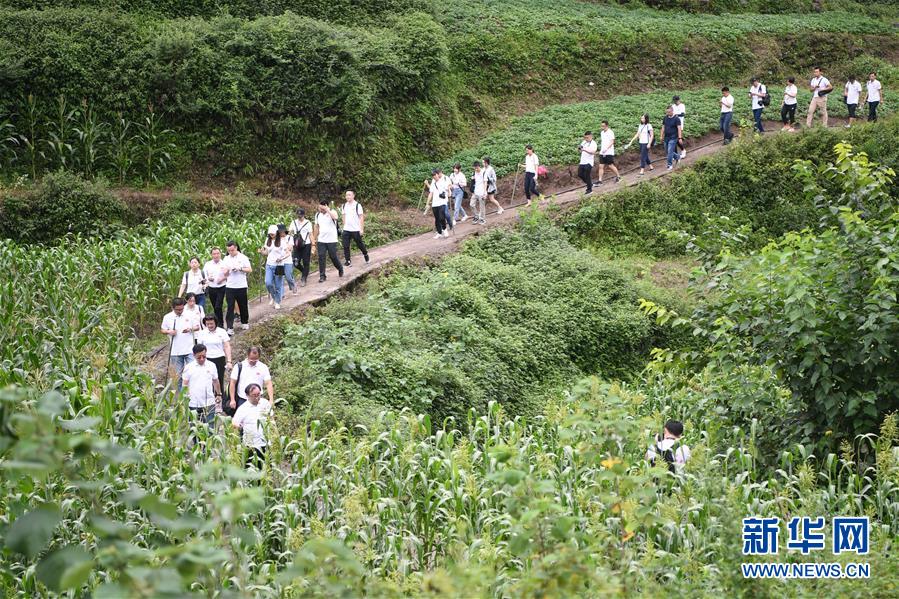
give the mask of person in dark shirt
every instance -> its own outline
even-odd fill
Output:
[[[673,107],[669,105],[666,110],[666,115],[663,120],[662,126],[667,157],[667,169],[672,170],[674,166],[680,158],[678,151],[678,144],[683,142],[681,119],[673,114]]]

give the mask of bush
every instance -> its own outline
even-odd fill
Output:
[[[489,401],[497,401],[513,415],[535,415],[562,380],[588,372],[600,372],[607,377],[628,378],[642,367],[650,349],[667,341],[636,308],[638,295],[628,278],[619,270],[573,248],[558,229],[540,220],[525,224],[513,232],[492,231],[482,239],[466,245],[462,253],[420,273],[396,273],[364,297],[328,305],[299,325],[289,326],[275,366],[281,377],[279,385],[296,409],[329,415],[327,421],[368,424],[379,410],[408,408],[429,414],[436,423],[451,416],[461,426],[469,409],[485,409]]]
[[[104,183],[86,181],[79,175],[66,172],[57,172],[45,176],[39,185],[24,193],[6,192],[2,199],[2,210],[0,214],[0,232],[4,238],[26,243],[42,242],[58,238],[70,233],[90,235],[103,232],[118,226],[126,216],[126,207],[108,192]]]

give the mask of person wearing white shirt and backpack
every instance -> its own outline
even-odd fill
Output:
[[[862,89],[861,84],[854,75],[850,75],[844,87],[844,98],[847,108],[849,118],[848,123],[845,127],[850,128],[856,119],[858,105]]]
[[[684,426],[680,421],[668,420],[664,426],[662,434],[656,435],[653,443],[646,452],[645,458],[651,466],[664,465],[673,474],[681,471],[691,456],[690,448],[686,444],[682,444],[680,440],[683,434]],[[658,463],[660,457],[663,463]]]
[[[764,129],[762,121],[762,114],[765,107],[765,100],[767,96],[767,88],[762,84],[758,78],[753,78],[749,90],[749,94],[756,130],[760,133],[764,133]]]
[[[205,307],[207,278],[204,270],[200,265],[200,259],[195,256],[190,258],[189,263],[190,270],[185,272],[182,278],[182,282],[177,295],[180,297],[189,292],[194,294],[196,298],[196,303],[201,307]]]
[[[450,192],[449,179],[444,176],[440,168],[435,168],[432,172],[432,179],[424,182],[428,189],[428,203],[431,207],[435,222],[435,227],[436,233],[433,239],[445,238],[449,237],[448,224],[446,221],[446,208]]]
[[[363,239],[364,234],[365,216],[364,210],[360,203],[355,200],[355,193],[351,190],[345,191],[345,203],[342,210],[343,216],[343,221],[342,242],[345,261],[344,265],[348,267],[351,266],[350,244],[353,240],[362,253],[366,264],[370,261],[368,251]]]
[[[821,67],[814,67],[814,77],[810,81],[809,88],[812,93],[812,98],[807,112],[806,125],[809,129],[812,126],[815,113],[820,109],[821,111],[821,122],[824,127],[828,126],[827,96],[833,89],[831,82],[824,76]]]
[[[310,268],[312,249],[312,242],[313,226],[311,222],[305,218],[305,211],[302,207],[296,210],[296,217],[292,222],[289,229],[293,242],[292,257],[295,268],[300,269],[301,275],[300,286],[306,286]]]

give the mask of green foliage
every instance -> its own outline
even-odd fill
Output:
[[[37,186],[25,192],[13,191],[2,192],[0,196],[0,236],[26,243],[48,241],[70,234],[90,235],[98,233],[98,227],[115,226],[123,220],[126,212],[125,206],[107,190],[103,183],[86,181],[80,175],[59,171],[45,176]]]
[[[512,232],[494,232],[466,246],[462,253],[420,273],[396,273],[366,298],[329,305],[299,325],[289,326],[275,366],[283,375],[281,385],[296,408],[318,414],[333,412],[333,421],[368,425],[381,409],[406,407],[429,414],[436,423],[450,417],[460,423],[469,408],[484,409],[489,400],[500,401],[512,415],[536,415],[550,390],[566,378],[586,372],[600,372],[609,377],[628,377],[642,367],[649,348],[660,343],[657,333],[636,310],[637,294],[621,271],[595,261],[586,253],[575,250],[557,229],[537,219]]]
[[[804,161],[797,165],[810,203],[814,202],[821,217],[820,229],[791,232],[747,257],[736,256],[727,248],[708,254],[699,287],[701,293],[709,293],[708,302],[697,308],[686,325],[693,327],[693,334],[707,340],[711,346],[698,356],[716,368],[730,371],[742,364],[769,366],[802,404],[794,416],[803,415],[803,439],[834,444],[840,440],[875,431],[885,415],[899,408],[895,341],[899,335],[899,321],[896,298],[899,291],[899,213],[895,199],[887,193],[894,171],[870,163],[866,154],[855,154],[847,143],[836,145],[837,163],[815,167]]]
[[[815,129],[794,135],[782,135],[738,141],[725,152],[699,162],[691,169],[674,175],[663,182],[649,182],[597,199],[590,199],[565,220],[565,228],[581,241],[606,247],[617,252],[639,252],[658,256],[682,253],[684,248],[683,238],[669,233],[680,231],[696,234],[705,230],[713,217],[727,219],[726,229],[733,231],[746,227],[748,247],[761,247],[769,238],[806,227],[818,220],[813,204],[802,200],[803,184],[790,172],[793,161],[801,158],[823,163],[831,156],[830,149],[842,139],[855,143],[872,157],[889,166],[899,165],[899,154],[894,139],[899,133],[899,119],[892,118],[871,126],[858,126],[848,131]]]

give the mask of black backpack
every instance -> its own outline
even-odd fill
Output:
[[[663,440],[661,435],[657,435],[655,448],[657,455],[661,456],[668,466],[668,470],[672,473],[676,473],[676,465],[675,456],[676,452],[679,448],[679,441],[675,441],[670,448],[666,450],[662,450],[659,445]],[[655,467],[655,459],[653,459],[650,464]]]

